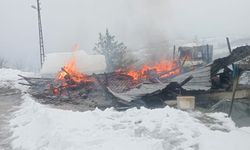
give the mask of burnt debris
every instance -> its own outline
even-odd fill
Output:
[[[150,77],[143,81],[135,80],[132,76],[120,72],[116,72],[84,76],[84,80],[79,81],[74,79],[74,75],[64,69],[61,70],[66,74],[63,80],[58,80],[51,78],[35,78],[20,76],[27,83],[19,83],[21,84],[29,86],[29,93],[36,98],[39,102],[60,105],[64,103],[68,103],[87,106],[89,109],[93,109],[97,107],[103,109],[110,107],[113,107],[117,109],[127,109],[127,108],[144,106],[149,108],[162,107],[166,105],[166,101],[171,100],[175,100],[178,95],[192,95],[197,97],[197,104],[201,103],[204,104],[205,100],[210,98],[202,97],[203,96],[218,92],[231,90],[232,86],[232,77],[233,71],[228,66],[245,58],[250,55],[250,46],[243,46],[234,49],[230,55],[224,58],[220,58],[205,66],[201,67],[189,72],[163,79],[159,77],[163,75],[177,69],[177,68],[158,74],[153,70],[148,73]],[[249,65],[240,65],[240,72],[250,69]]]

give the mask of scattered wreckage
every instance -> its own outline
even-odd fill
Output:
[[[64,66],[56,78],[35,78],[20,76],[28,83],[19,83],[29,86],[29,93],[42,103],[57,104],[70,103],[88,107],[88,109],[95,109],[96,107],[103,109],[113,107],[119,110],[135,107],[143,106],[149,108],[165,107],[168,101],[175,100],[177,96],[195,96],[197,105],[208,105],[208,100],[219,100],[232,91],[234,79],[233,77],[236,69],[231,70],[228,66],[232,64],[236,67],[237,65],[237,72],[239,75],[243,72],[250,69],[250,65],[243,64],[235,65],[234,63],[238,62],[250,55],[250,46],[244,46],[234,49],[230,55],[226,57],[217,59],[211,63],[207,65],[185,73],[180,72],[183,66],[178,64],[174,61],[170,64],[172,66],[159,71],[159,69],[155,67],[146,67],[147,69],[136,71],[119,71],[110,73],[86,75],[78,72],[74,69]],[[237,91],[249,89],[242,85],[239,85]],[[238,97],[249,97],[249,92],[244,92],[247,94],[239,94]]]

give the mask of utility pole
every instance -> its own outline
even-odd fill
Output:
[[[42,24],[41,19],[41,11],[40,13],[41,9],[40,4],[40,0],[37,0],[37,6],[32,5],[31,8],[32,6],[32,8],[37,10],[38,18],[38,22],[39,36],[39,40],[40,56],[40,62],[41,68],[43,64],[45,59],[44,45],[43,38]]]

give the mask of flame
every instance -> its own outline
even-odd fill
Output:
[[[149,71],[153,71],[154,72],[161,78],[169,77],[171,76],[180,74],[181,71],[178,65],[177,61],[169,61],[163,60],[165,61],[161,61],[161,62],[154,65],[143,65],[143,67],[142,68],[138,70],[134,69],[127,71],[127,75],[131,76],[134,80],[147,79],[151,77],[148,74]],[[163,75],[160,74],[162,73]]]
[[[65,81],[67,76],[68,75],[74,82],[79,83],[84,82],[91,81],[87,75],[82,73],[78,71],[78,69],[76,65],[76,59],[73,57],[69,62],[68,64],[64,66],[60,72],[59,72],[57,76],[57,80]]]

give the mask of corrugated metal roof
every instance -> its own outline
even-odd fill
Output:
[[[123,93],[118,93],[114,91],[109,88],[108,90],[114,95],[117,97],[118,97],[126,101],[130,101],[141,97],[147,94],[152,93],[156,91],[164,89],[169,83],[163,83],[165,84],[159,83],[154,83],[150,84],[143,84],[138,88],[134,88],[130,90]]]
[[[190,76],[192,75],[194,77],[182,87],[186,90],[208,90],[210,89],[212,85],[210,81],[210,71],[211,67],[210,66],[206,66],[206,67],[195,70],[178,76],[169,81],[169,83],[158,83],[146,84],[142,84],[139,88],[135,88],[123,93],[117,93],[109,89],[115,96],[127,101],[130,101],[143,96],[147,94],[155,92],[163,89],[171,82],[176,82],[180,83]]]
[[[210,76],[211,67],[209,64],[208,66],[201,68],[195,70],[187,73],[182,74],[172,79],[171,82],[177,82],[179,83],[183,81],[188,77],[192,75],[193,77],[190,81],[183,86],[184,89],[189,90],[209,90],[211,87],[212,86]]]

